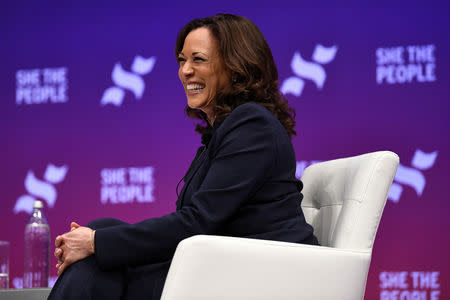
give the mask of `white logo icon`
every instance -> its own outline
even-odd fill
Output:
[[[295,75],[288,78],[284,81],[281,87],[281,91],[284,95],[290,93],[296,96],[301,96],[305,83],[302,78],[310,80],[314,82],[318,89],[322,89],[326,79],[326,73],[322,65],[331,62],[335,57],[338,47],[334,46],[327,48],[319,44],[315,48],[312,58],[313,62],[304,61],[299,52],[295,52],[291,62],[291,68]]]
[[[26,189],[29,194],[23,195],[17,199],[14,209],[14,213],[18,213],[22,211],[27,213],[31,213],[33,209],[33,204],[37,197],[42,199],[46,201],[49,207],[53,207],[55,203],[57,196],[57,192],[53,185],[59,183],[64,180],[68,170],[68,166],[57,167],[52,164],[49,164],[46,169],[44,176],[44,181],[37,179],[32,170],[28,171],[24,184]]]
[[[391,187],[388,195],[388,199],[396,203],[400,201],[399,200],[403,190],[403,187],[399,184],[405,184],[411,186],[416,192],[418,196],[421,196],[423,191],[426,184],[426,180],[424,176],[421,171],[428,170],[434,165],[438,152],[436,151],[429,153],[422,152],[421,150],[417,149],[412,160],[411,166],[415,168],[406,167],[399,163],[396,175],[395,174],[394,182]]]
[[[104,91],[101,101],[101,105],[112,104],[119,107],[122,104],[125,93],[124,89],[130,90],[138,100],[141,99],[145,89],[145,83],[140,75],[145,75],[151,72],[156,61],[156,57],[151,57],[147,59],[140,56],[136,56],[131,67],[132,72],[125,71],[119,61],[115,65],[112,74],[112,80],[116,86],[110,87]]]
[[[438,154],[438,150],[431,153],[426,153],[417,148],[411,163],[413,168],[399,164],[393,183],[389,191],[388,199],[396,203],[398,203],[403,191],[401,184],[410,186],[415,190],[418,196],[421,196],[426,184],[426,180],[421,171],[430,169],[434,164]],[[311,165],[320,162],[318,159],[313,161],[297,161],[296,168],[296,177],[300,179],[301,176],[306,168]]]

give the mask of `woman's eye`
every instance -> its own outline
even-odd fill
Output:
[[[177,59],[178,63],[184,62],[186,60],[182,57],[178,57]]]
[[[196,57],[195,56],[194,61],[204,61],[204,59],[200,57]]]

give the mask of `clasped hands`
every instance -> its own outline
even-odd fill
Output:
[[[64,234],[57,236],[55,240],[55,244],[56,248],[54,254],[58,261],[56,267],[58,270],[58,275],[62,274],[67,267],[76,262],[94,253],[94,239],[95,231],[87,227],[81,226],[74,222],[71,222],[71,227],[70,231]]]

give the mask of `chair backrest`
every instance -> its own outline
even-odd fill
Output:
[[[392,183],[400,159],[395,153],[388,151],[381,151],[352,157],[333,160],[314,164],[305,169],[301,179],[304,184],[302,207],[307,222],[314,227],[314,232],[321,245],[332,247],[371,251],[380,220],[386,201],[389,189]]]

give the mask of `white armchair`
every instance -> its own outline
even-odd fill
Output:
[[[393,152],[383,151],[314,164],[307,168],[302,177],[304,185],[302,206],[307,222],[312,224],[321,246],[316,246],[261,240],[215,236],[195,236],[182,241],[178,246],[167,277],[161,300],[244,299],[272,300],[277,299],[363,299],[367,276],[370,263],[373,243],[389,190],[399,162],[398,156]]]

